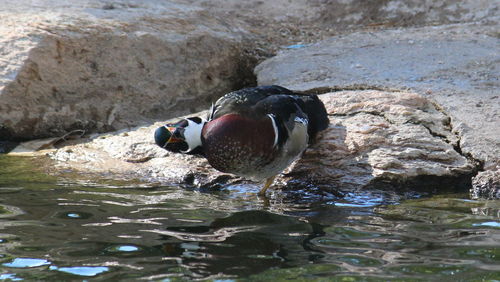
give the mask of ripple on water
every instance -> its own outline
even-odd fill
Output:
[[[338,207],[359,208],[366,208],[378,206],[384,204],[389,204],[395,201],[388,198],[384,193],[372,192],[358,192],[356,193],[347,193],[343,198],[333,201],[329,201],[328,204],[334,205]]]
[[[17,268],[29,268],[38,267],[46,265],[49,265],[50,263],[49,261],[44,259],[30,258],[16,258],[11,261],[12,262],[3,263],[2,265],[6,267]]]
[[[75,275],[82,276],[91,277],[96,276],[102,273],[107,272],[111,269],[110,268],[105,266],[84,266],[66,267],[62,267],[52,266],[48,269],[63,272]]]
[[[51,264],[48,269],[50,270],[68,273],[80,276],[95,276],[102,273],[110,270],[110,268],[105,266],[86,266],[64,267],[59,267]],[[51,263],[50,261],[44,259],[32,258],[16,258],[11,261],[2,264],[2,266],[12,268],[33,268],[50,265]],[[6,273],[1,275],[0,279],[22,280],[20,278],[16,278],[15,274],[10,274]]]
[[[5,281],[3,280],[10,281],[20,281],[24,279],[17,277],[15,274],[11,273],[2,273],[4,274],[0,274],[0,280]]]
[[[23,214],[24,212],[23,210],[17,207],[3,204],[0,204],[0,219],[5,218],[14,217]]]
[[[367,257],[358,255],[348,255],[344,256],[339,256],[337,260],[342,261],[354,266],[367,267],[380,266],[384,263],[379,260],[372,258]]]
[[[24,188],[20,187],[0,187],[0,194],[9,194],[21,192]]]
[[[9,206],[0,204],[1,247],[0,280],[45,280],[50,281],[107,279],[138,280],[171,278],[180,280],[249,278],[260,281],[309,280],[319,279],[380,281],[395,279],[414,281],[450,280],[465,281],[485,278],[498,279],[500,260],[500,201],[474,201],[448,196],[403,201],[390,193],[361,191],[347,194],[345,198],[319,190],[271,191],[268,199],[257,198],[256,193],[260,187],[256,185],[234,185],[216,192],[170,187],[119,189],[99,184],[75,183],[68,185],[56,185],[46,178],[13,179],[14,172],[32,170],[15,167],[4,173],[6,166],[0,165],[0,180],[0,199]]]
[[[486,221],[488,222],[475,223],[471,225],[474,226],[482,226],[493,227],[500,228],[500,222],[496,221]]]
[[[128,253],[137,252],[141,250],[141,248],[137,246],[133,245],[116,245],[114,246],[113,246],[106,248],[106,251],[112,253]]]

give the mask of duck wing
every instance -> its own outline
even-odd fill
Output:
[[[210,110],[208,120],[212,120],[227,114],[235,113],[241,115],[256,119],[262,118],[268,115],[274,116],[276,124],[280,133],[280,138],[279,143],[286,139],[286,132],[293,131],[294,121],[302,119],[307,123],[309,139],[312,141],[318,132],[327,128],[329,123],[328,116],[324,105],[317,95],[303,94],[296,93],[283,87],[275,85],[270,85],[243,89],[229,93],[217,100]]]
[[[208,120],[212,120],[229,113],[250,114],[250,108],[270,96],[275,95],[280,95],[284,94],[289,95],[293,95],[293,92],[283,87],[275,85],[269,86],[261,86],[249,88],[246,88],[228,93],[217,100],[215,104],[213,104],[209,113]]]

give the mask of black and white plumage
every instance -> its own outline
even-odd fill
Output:
[[[214,168],[220,171],[231,173],[258,181],[267,180],[265,185],[260,194],[264,193],[276,176],[300,156],[319,131],[326,129],[329,123],[325,107],[316,95],[299,94],[282,87],[273,85],[247,88],[229,93],[218,99],[211,109],[206,120],[197,117],[185,119],[175,124],[170,124],[160,128],[155,133],[155,139],[158,145],[170,151],[177,152],[202,154]]]

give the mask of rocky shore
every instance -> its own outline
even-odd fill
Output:
[[[13,152],[28,152],[54,159],[56,172],[68,169],[109,178],[139,179],[150,182],[194,185],[204,189],[215,189],[244,180],[213,170],[202,158],[170,154],[154,145],[152,135],[154,129],[168,120],[207,109],[214,100],[229,91],[252,85],[278,84],[296,91],[318,94],[327,107],[331,125],[294,165],[277,180],[283,189],[306,187],[332,192],[376,188],[415,190],[433,192],[470,190],[473,198],[500,198],[500,85],[498,75],[500,71],[498,5],[495,1],[422,1],[417,4],[399,0],[362,3],[356,1],[277,1],[283,3],[251,1],[105,1],[89,0],[69,5],[57,0],[39,0],[8,4],[0,12],[0,139],[6,150],[14,142],[24,141]]]

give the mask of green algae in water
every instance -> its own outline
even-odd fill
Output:
[[[0,154],[0,194],[4,193],[15,192],[20,189],[24,188],[43,189],[53,189],[54,185],[61,186],[66,186],[85,187],[86,190],[91,190],[95,187],[95,191],[103,191],[103,189],[107,189],[118,194],[126,188],[135,188],[125,192],[128,194],[132,193],[141,194],[140,188],[147,189],[155,185],[150,184],[134,179],[126,180],[112,179],[112,177],[97,177],[91,174],[87,175],[82,172],[78,172],[66,171],[62,172],[52,168],[53,161],[46,157],[40,156],[15,156]]]
[[[38,189],[47,188],[51,188],[58,179],[48,174],[42,170],[47,164],[48,161],[42,158],[36,157],[12,156],[0,154],[0,193],[4,193],[10,191],[14,191],[20,187],[25,188],[34,188]]]
[[[266,271],[257,275],[251,276],[248,279],[248,281],[331,281],[332,277],[333,277],[343,269],[340,266],[332,264],[311,264],[300,267],[289,268],[283,269],[275,269]]]
[[[346,256],[340,256],[337,260],[342,261],[352,265],[363,267],[367,267],[380,266],[382,265],[382,262],[378,260],[361,256],[357,256],[350,255]]]

